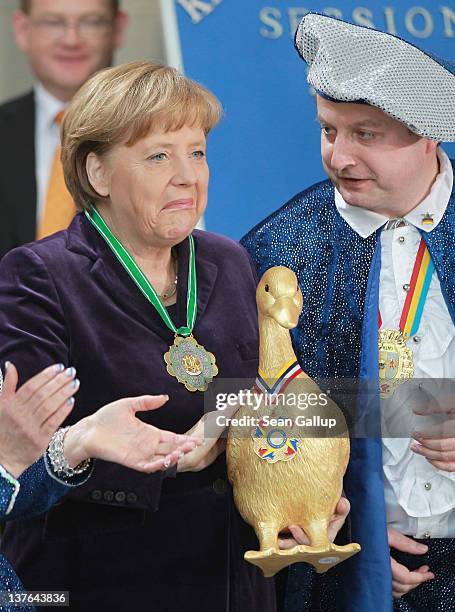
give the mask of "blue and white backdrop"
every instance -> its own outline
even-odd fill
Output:
[[[455,3],[450,0],[326,0],[302,0],[306,5],[288,0],[162,0],[162,11],[169,62],[183,69],[186,75],[201,82],[215,92],[224,106],[225,115],[221,124],[209,137],[208,157],[211,169],[211,179],[209,203],[205,219],[207,229],[238,239],[250,228],[297,192],[325,177],[319,156],[319,130],[315,118],[314,98],[306,83],[306,66],[300,59],[293,47],[293,36],[299,21],[308,10],[321,12],[349,20],[358,24],[379,28],[398,35],[442,57],[455,61]],[[455,157],[455,144],[444,147]]]

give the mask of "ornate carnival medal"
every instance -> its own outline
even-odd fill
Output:
[[[193,338],[192,333],[196,319],[197,307],[197,284],[194,240],[192,234],[188,237],[189,245],[188,287],[187,294],[187,325],[179,328],[175,326],[166,308],[152,285],[121,242],[114,236],[96,208],[92,207],[90,211],[85,210],[85,214],[107,243],[128,274],[147,300],[151,303],[165,324],[175,335],[174,343],[164,355],[168,373],[173,376],[190,391],[205,391],[209,384],[218,373],[215,356],[209,352]]]
[[[399,330],[393,329],[380,329],[378,341],[379,355],[379,381],[381,398],[387,398],[391,396],[399,385],[413,377],[414,373],[413,353],[411,348],[407,347],[407,340],[415,335],[419,328],[424,306],[434,270],[434,266],[424,240],[422,237],[418,250],[407,295],[400,320]],[[383,322],[379,314],[379,328]]]
[[[406,346],[406,338],[400,330],[386,329],[382,329],[379,333],[379,365],[380,395],[383,399],[392,395],[397,387],[406,380],[412,378],[414,374],[413,355],[412,350]]]
[[[252,433],[254,453],[261,459],[269,463],[275,463],[279,461],[288,461],[294,458],[299,451],[299,445],[298,438],[289,434],[292,429],[287,423],[288,419],[281,417],[273,417],[273,423],[269,424],[263,417]],[[280,398],[291,381],[303,372],[297,361],[293,360],[284,366],[274,382],[273,387],[269,385],[263,373],[259,371],[253,388],[259,393],[263,395],[265,405],[279,404]]]
[[[214,355],[203,348],[196,341],[192,336],[186,337],[176,336],[174,343],[164,355],[168,373],[176,377],[179,382],[183,383],[189,391],[205,391],[213,378],[218,372]]]

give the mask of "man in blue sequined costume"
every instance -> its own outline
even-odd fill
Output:
[[[323,163],[330,179],[304,190],[254,228],[242,239],[260,274],[274,265],[286,265],[297,273],[305,302],[298,328],[293,333],[293,343],[303,369],[313,378],[379,380],[378,321],[382,329],[399,335],[409,291],[415,292],[420,305],[414,312],[413,331],[403,335],[403,346],[397,350],[398,361],[412,352],[412,376],[432,381],[455,376],[455,192],[453,186],[453,165],[438,143],[455,140],[455,64],[437,59],[395,36],[313,13],[305,15],[296,34],[296,49],[309,66],[308,81],[316,91]],[[375,397],[359,407],[367,426],[366,436],[352,438],[350,461],[343,486],[351,505],[350,540],[362,544],[362,552],[319,577],[305,564],[290,567],[286,600],[286,612],[345,610],[351,612],[450,609],[455,597],[455,500],[455,429],[451,421],[444,437],[428,427],[410,437],[419,421],[408,405],[403,384],[395,394],[405,398],[393,415],[411,415],[406,436],[380,439],[380,414],[387,404]],[[435,267],[427,269],[427,284],[414,282],[424,259],[418,259],[421,251]],[[393,362],[388,370],[398,381]]]

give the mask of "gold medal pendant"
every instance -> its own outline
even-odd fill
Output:
[[[379,370],[380,398],[386,398],[391,397],[398,386],[407,380],[413,377],[414,373],[413,354],[411,349],[406,346],[406,338],[400,330],[388,329],[380,329],[378,342],[379,350]]]
[[[167,365],[167,370],[170,375],[175,377],[180,383],[184,384],[187,390],[192,391],[205,391],[214,378],[218,373],[218,368],[216,365],[216,359],[213,353],[207,351],[203,346],[199,345],[192,335],[188,337],[176,336],[173,345],[169,347],[169,351],[165,353],[164,358]]]

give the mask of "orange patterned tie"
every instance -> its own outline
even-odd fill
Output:
[[[44,211],[37,230],[37,240],[63,229],[66,229],[72,220],[76,212],[75,204],[65,185],[60,157],[62,147],[58,146],[55,153],[49,179]],[[54,120],[59,126],[61,122],[65,111],[60,111],[56,116]]]

